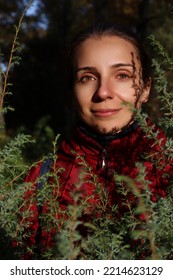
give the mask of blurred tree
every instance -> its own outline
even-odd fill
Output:
[[[13,1],[9,0],[3,1],[5,0],[0,0],[0,35],[1,33],[0,40],[0,51],[3,55],[3,57],[1,57],[1,62],[7,63],[9,53],[9,49],[11,46],[14,34],[14,28],[16,24],[17,26],[20,17],[28,3],[32,1],[30,0],[17,0]],[[39,21],[38,16],[34,15],[27,15],[26,13],[23,23],[21,30],[20,29],[22,40],[22,44],[24,44],[26,39],[26,38],[31,37],[36,29],[38,30],[38,23]]]
[[[1,33],[0,42],[0,43],[2,47],[3,43],[8,42],[10,38],[11,41],[11,29],[13,25],[17,22],[18,18],[18,11],[20,11],[24,9],[23,2],[23,0],[13,1],[8,0],[4,1],[5,0],[0,0],[0,35]]]

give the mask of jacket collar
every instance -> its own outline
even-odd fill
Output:
[[[134,122],[127,126],[122,129],[121,131],[114,134],[105,134],[107,135],[100,134],[94,131],[84,124],[80,124],[79,127],[80,132],[85,135],[85,136],[93,139],[97,142],[102,146],[105,147],[106,145],[114,140],[123,138],[123,137],[128,135],[135,131],[138,127],[139,126],[137,121],[134,121]]]

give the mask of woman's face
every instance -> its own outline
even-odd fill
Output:
[[[150,86],[144,87],[142,76],[141,66],[136,48],[129,41],[117,36],[103,36],[100,38],[95,37],[87,39],[79,46],[77,48],[74,62],[75,70],[74,93],[77,107],[77,111],[80,119],[90,127],[101,133],[114,133],[120,130],[132,121],[133,114],[129,104],[138,108],[140,108],[141,104],[147,101],[150,89]]]

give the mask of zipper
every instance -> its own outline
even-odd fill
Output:
[[[104,169],[106,168],[107,154],[107,147],[103,149],[101,157],[101,168]]]

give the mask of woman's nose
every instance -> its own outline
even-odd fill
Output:
[[[108,81],[102,81],[102,79],[99,83],[94,95],[93,97],[95,99],[93,100],[100,101],[104,100],[108,98],[113,98],[113,94],[112,90],[111,85]]]

